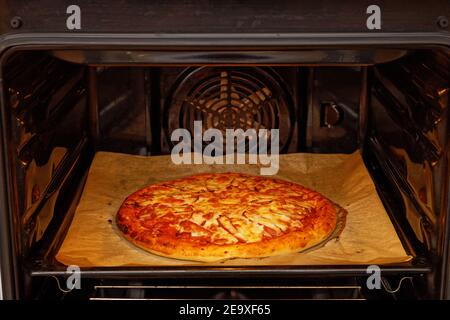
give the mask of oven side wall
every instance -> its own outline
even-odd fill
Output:
[[[418,51],[398,61],[375,66],[373,74],[369,114],[370,118],[366,154],[370,153],[377,163],[372,169],[382,168],[383,181],[389,181],[388,194],[381,189],[381,194],[393,215],[393,220],[401,226],[412,246],[416,248],[416,263],[420,264],[424,259],[429,260],[434,267],[434,274],[428,276],[427,286],[428,298],[446,298],[445,290],[448,273],[447,261],[448,249],[448,227],[449,223],[448,198],[449,175],[448,168],[449,126],[449,114],[450,50],[445,49],[433,51]]]
[[[20,297],[19,288],[19,278],[17,262],[17,244],[13,229],[13,221],[12,210],[10,204],[10,194],[11,190],[10,185],[11,180],[9,166],[9,157],[11,144],[9,142],[8,135],[7,116],[2,71],[0,67],[0,159],[0,279],[1,285],[0,290],[2,299],[16,299]],[[0,50],[0,59],[3,53]]]

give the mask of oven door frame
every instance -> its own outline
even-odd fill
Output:
[[[400,48],[409,46],[438,47],[450,48],[450,32],[439,30],[420,32],[413,31],[399,32],[367,32],[351,31],[346,33],[314,32],[286,33],[206,33],[123,33],[85,32],[81,33],[59,32],[17,32],[5,31],[4,25],[0,30],[0,65],[12,51],[17,50],[83,49],[93,50],[112,49],[123,50],[121,49],[148,50],[156,52],[162,48],[166,50],[185,50],[206,49],[238,52],[240,48],[265,51],[282,51],[295,49],[299,50],[308,48],[377,47],[383,46]],[[5,93],[0,86],[0,123],[0,230],[0,297],[7,299],[19,299],[22,295],[23,269],[21,264],[20,237],[17,231],[14,214],[14,179],[11,171],[12,153],[7,124],[8,114],[6,110],[6,100]],[[443,273],[436,298],[450,299],[450,287],[445,284],[449,281],[450,267],[449,243],[450,239],[450,222],[448,216],[450,212],[450,204],[447,200],[442,207],[446,214],[444,232],[439,242],[442,258],[439,268]],[[448,199],[450,190],[448,177],[443,191]],[[218,56],[213,55],[209,63],[222,63]],[[235,64],[242,63],[242,56],[236,55]],[[233,57],[227,56],[227,63],[232,63]],[[0,68],[0,85],[4,84]],[[450,159],[450,154],[445,154],[446,159]],[[408,27],[410,31],[414,29],[414,25]],[[5,6],[5,2],[0,1],[0,5]],[[333,6],[332,0],[328,2]]]

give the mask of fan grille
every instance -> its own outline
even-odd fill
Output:
[[[246,129],[255,128],[257,132],[261,129],[279,129],[280,137],[280,149],[284,148],[288,141],[291,134],[291,108],[290,98],[286,90],[282,87],[280,80],[276,80],[274,75],[260,68],[216,68],[206,67],[190,70],[189,74],[184,74],[175,89],[166,109],[168,134],[169,139],[172,131],[178,128],[186,128],[193,134],[194,121],[202,121],[202,131],[212,128],[219,129],[224,135],[226,129]]]

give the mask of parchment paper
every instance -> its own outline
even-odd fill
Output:
[[[170,156],[159,156],[147,157],[105,152],[100,152],[95,155],[81,199],[66,237],[56,257],[58,261],[66,265],[77,265],[81,267],[144,266],[174,266],[193,265],[198,266],[227,265],[275,265],[382,264],[404,262],[412,259],[406,253],[378,196],[373,183],[358,152],[349,155],[337,154],[294,154],[280,155],[280,170],[275,177],[298,183],[321,193],[348,211],[346,225],[340,237],[329,241],[325,246],[308,252],[255,259],[235,259],[214,263],[193,262],[166,258],[154,255],[136,247],[121,236],[114,223],[116,213],[125,198],[136,190],[154,183],[206,172],[239,172],[259,175],[259,165],[176,165],[171,162]]]

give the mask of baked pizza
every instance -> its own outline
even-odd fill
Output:
[[[116,221],[118,227],[126,238],[136,245],[155,254],[173,258],[198,261],[216,261],[234,258],[249,258],[264,257],[298,252],[325,240],[334,231],[337,220],[337,206],[320,194],[302,186],[288,181],[236,173],[213,173],[196,175],[152,185],[133,193],[124,201],[117,214]]]

